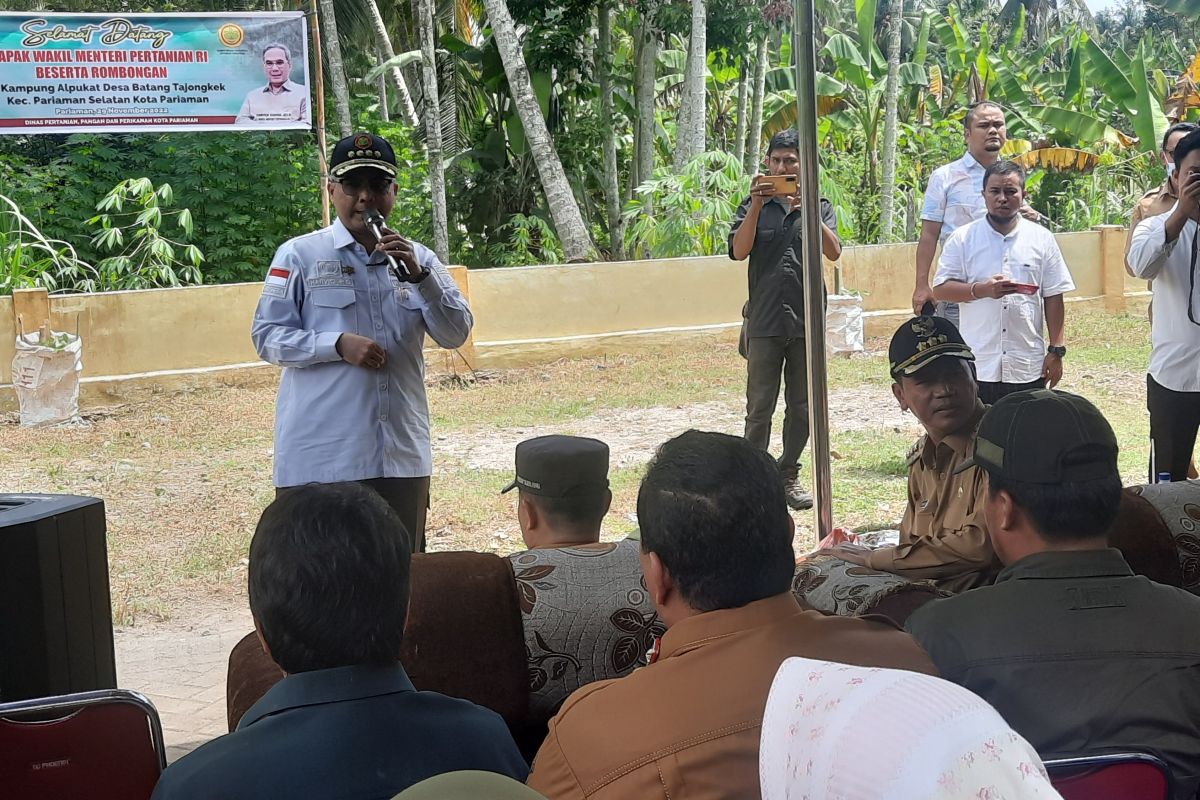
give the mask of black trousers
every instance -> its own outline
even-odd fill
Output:
[[[358,482],[378,493],[397,514],[403,524],[412,552],[425,552],[425,528],[430,492],[430,476],[412,478],[380,478],[363,480]],[[277,498],[287,491],[300,487],[280,487],[275,490]]]
[[[1042,378],[1028,383],[978,382],[978,397],[986,405],[992,405],[1006,395],[1020,391],[1040,389],[1045,389],[1045,382]]]
[[[1189,464],[1192,458],[1197,432],[1200,427],[1200,392],[1180,392],[1167,389],[1156,382],[1151,376],[1147,375],[1147,404],[1150,420],[1151,454],[1148,474],[1150,483],[1156,482],[1158,473],[1170,473],[1172,481],[1187,480]]]
[[[806,343],[804,338],[768,337],[752,337],[749,341],[749,351],[747,361],[747,408],[744,437],[753,444],[765,450],[769,449],[772,418],[776,408],[782,376],[785,398],[785,415],[783,429],[783,453],[777,461],[786,479],[795,477],[799,468],[798,462],[809,437],[808,383]]]

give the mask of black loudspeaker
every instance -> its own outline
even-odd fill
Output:
[[[103,501],[93,498],[66,495],[0,494],[0,702],[116,687],[115,662],[106,547],[106,525]]]

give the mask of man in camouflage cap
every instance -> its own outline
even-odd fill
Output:
[[[903,411],[911,411],[927,431],[907,453],[908,495],[898,546],[869,550],[847,546],[830,551],[848,561],[915,580],[933,580],[943,589],[959,591],[990,583],[999,565],[987,536],[984,508],[987,475],[975,467],[958,474],[954,471],[971,456],[984,407],[978,398],[972,352],[953,323],[943,317],[919,316],[902,323],[893,336],[889,349],[890,372],[894,382],[892,390]]]

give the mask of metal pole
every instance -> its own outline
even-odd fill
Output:
[[[813,0],[793,0],[795,75],[800,167],[798,186],[803,203],[803,249],[802,256],[805,297],[805,319],[811,439],[810,443],[813,471],[814,511],[818,538],[823,539],[832,531],[832,499],[828,410],[824,277],[821,250],[817,131],[817,108],[815,84],[815,42]]]
[[[324,78],[319,18],[316,0],[310,0],[310,15],[312,22],[316,92],[316,112],[315,116],[317,128],[318,156],[320,179],[319,195],[321,199],[322,220],[323,226],[328,227],[331,223],[327,189],[328,171],[326,157],[327,145],[325,127]]]

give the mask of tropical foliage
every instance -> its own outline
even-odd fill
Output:
[[[791,0],[458,0],[320,0],[318,17],[325,39],[326,109],[329,135],[367,127],[392,139],[402,166],[394,226],[473,267],[579,259],[679,255],[724,251],[727,227],[772,134],[796,123]],[[1032,168],[1033,203],[1064,231],[1122,221],[1137,197],[1164,177],[1154,152],[1169,121],[1200,118],[1200,7],[1192,0],[1133,0],[1094,18],[1080,0],[815,0],[821,187],[838,211],[840,233],[851,243],[914,238],[924,187],[932,170],[962,153],[962,118],[969,103],[986,97],[1006,106],[1014,155]],[[0,136],[0,256],[0,292],[34,282],[57,290],[258,280],[279,242],[320,225],[322,196],[313,134],[247,132],[230,134]],[[103,11],[100,0],[0,0],[3,10]],[[228,7],[214,0],[174,0],[151,10],[210,11]],[[238,10],[297,8],[296,0],[244,0]]]

